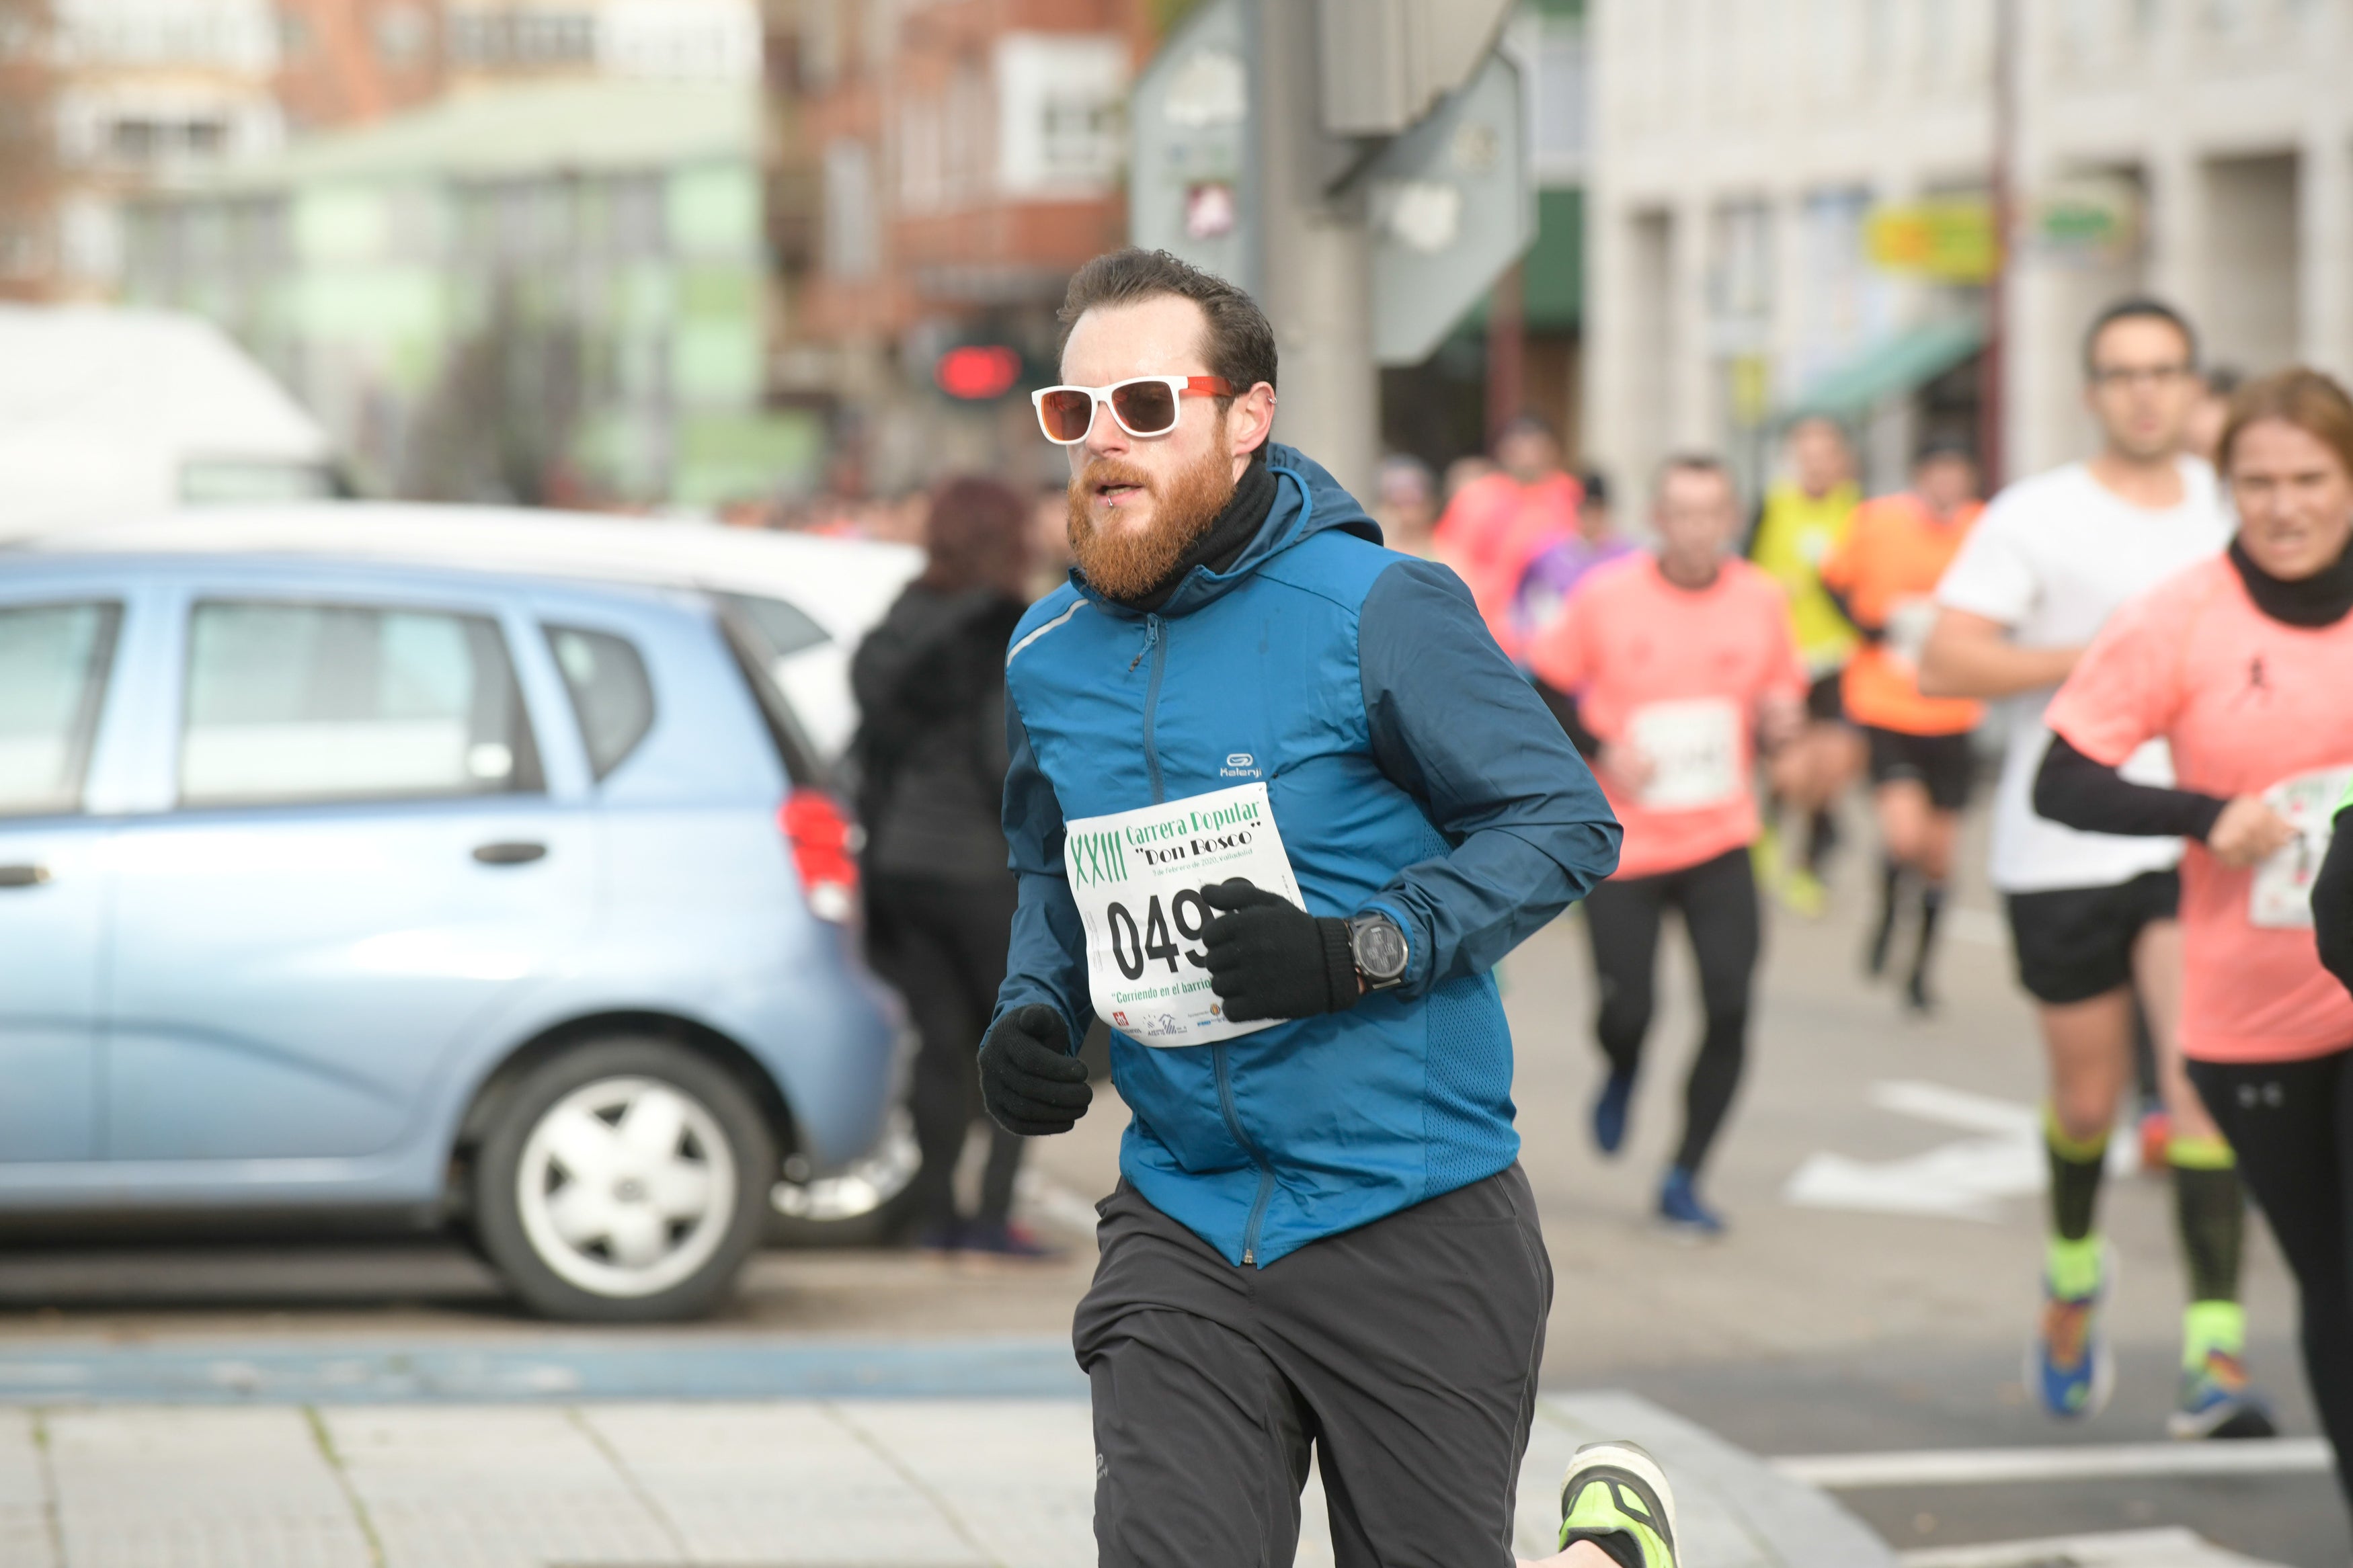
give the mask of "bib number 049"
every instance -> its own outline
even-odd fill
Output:
[[[1130,981],[1140,981],[1150,963],[1165,962],[1168,974],[1178,974],[1180,956],[1195,969],[1206,968],[1206,950],[1195,944],[1179,949],[1170,931],[1192,943],[1199,943],[1211,913],[1199,889],[1185,889],[1172,895],[1166,916],[1159,894],[1149,895],[1140,927],[1136,915],[1119,900],[1109,901],[1106,911],[1114,960],[1122,974]]]

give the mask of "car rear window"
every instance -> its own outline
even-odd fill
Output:
[[[601,783],[638,748],[654,723],[656,703],[642,658],[632,645],[618,636],[573,627],[547,626],[545,632],[572,702],[595,777]]]
[[[64,814],[77,811],[110,671],[121,608],[109,602],[0,606],[0,816]]]
[[[720,596],[739,614],[743,626],[762,657],[768,661],[780,660],[831,640],[828,633],[809,616],[795,605],[778,598],[744,595],[729,595]]]
[[[183,805],[281,804],[535,792],[543,787],[528,719],[501,631],[489,617],[403,607],[254,602],[205,602],[192,610],[180,765],[180,796]]]

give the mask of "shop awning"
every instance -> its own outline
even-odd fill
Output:
[[[1797,397],[1776,411],[1775,422],[1784,424],[1807,416],[1824,415],[1841,419],[1859,419],[1884,399],[1911,391],[1968,360],[1982,347],[1987,335],[1983,321],[1972,314],[1942,319],[1894,334],[1817,378]]]

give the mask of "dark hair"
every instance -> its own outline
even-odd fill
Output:
[[[1606,506],[1609,503],[1609,492],[1606,477],[1599,469],[1588,469],[1579,478],[1584,499],[1596,504]]]
[[[2353,474],[2353,400],[2337,381],[2317,370],[2298,366],[2245,383],[2232,396],[2227,420],[2218,446],[2218,465],[2227,475],[2235,442],[2247,426],[2260,421],[2275,419],[2295,426],[2328,447],[2349,474]]]
[[[1913,463],[1915,468],[1938,459],[1951,458],[1976,464],[1978,456],[1975,447],[1967,439],[1957,435],[1947,432],[1934,435],[1923,440],[1915,450]]]
[[[2182,337],[2191,366],[2200,359],[2197,334],[2186,317],[2172,306],[2153,297],[2137,296],[2116,300],[2100,311],[2087,329],[2082,342],[2083,366],[2087,379],[2096,373],[2094,354],[2099,339],[2109,327],[2120,321],[2135,320],[2159,321],[2173,327]]]
[[[1559,438],[1549,422],[1535,412],[1524,410],[1508,420],[1497,433],[1497,444],[1516,435],[1532,435],[1539,437],[1556,446],[1559,446]]]
[[[1080,317],[1093,308],[1126,305],[1168,295],[1190,300],[1201,308],[1207,320],[1202,355],[1210,374],[1223,377],[1238,396],[1262,381],[1272,388],[1277,382],[1278,353],[1275,335],[1262,310],[1246,291],[1165,251],[1131,247],[1094,257],[1072,276],[1058,317],[1062,328],[1058,354]]]
[[[1728,485],[1733,482],[1729,468],[1723,459],[1712,454],[1695,451],[1673,452],[1662,459],[1658,468],[1655,489],[1662,492],[1667,481],[1679,472],[1713,476],[1722,479]]]
[[[1029,563],[1028,534],[1031,505],[1011,487],[990,478],[969,476],[948,479],[933,495],[927,521],[928,561],[918,585],[938,594],[954,595],[976,587],[995,586],[1012,595],[1021,596]]]

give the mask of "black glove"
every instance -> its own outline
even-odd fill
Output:
[[[1203,901],[1220,913],[1207,923],[1202,936],[1212,990],[1224,1003],[1225,1016],[1234,1022],[1303,1017],[1354,1007],[1360,994],[1346,921],[1336,918],[1315,917],[1275,893],[1260,889],[1245,879],[1236,879],[1202,889]]]
[[[1031,1004],[1007,1014],[989,1030],[978,1054],[983,1100],[992,1119],[1008,1131],[1026,1137],[1066,1133],[1091,1105],[1092,1092],[1085,1066],[1070,1051],[1067,1028],[1060,1016],[1050,1005]]]
[[[2353,807],[2336,816],[2332,841],[2310,895],[2315,920],[2316,942],[2323,964],[2349,989],[2353,989]]]

